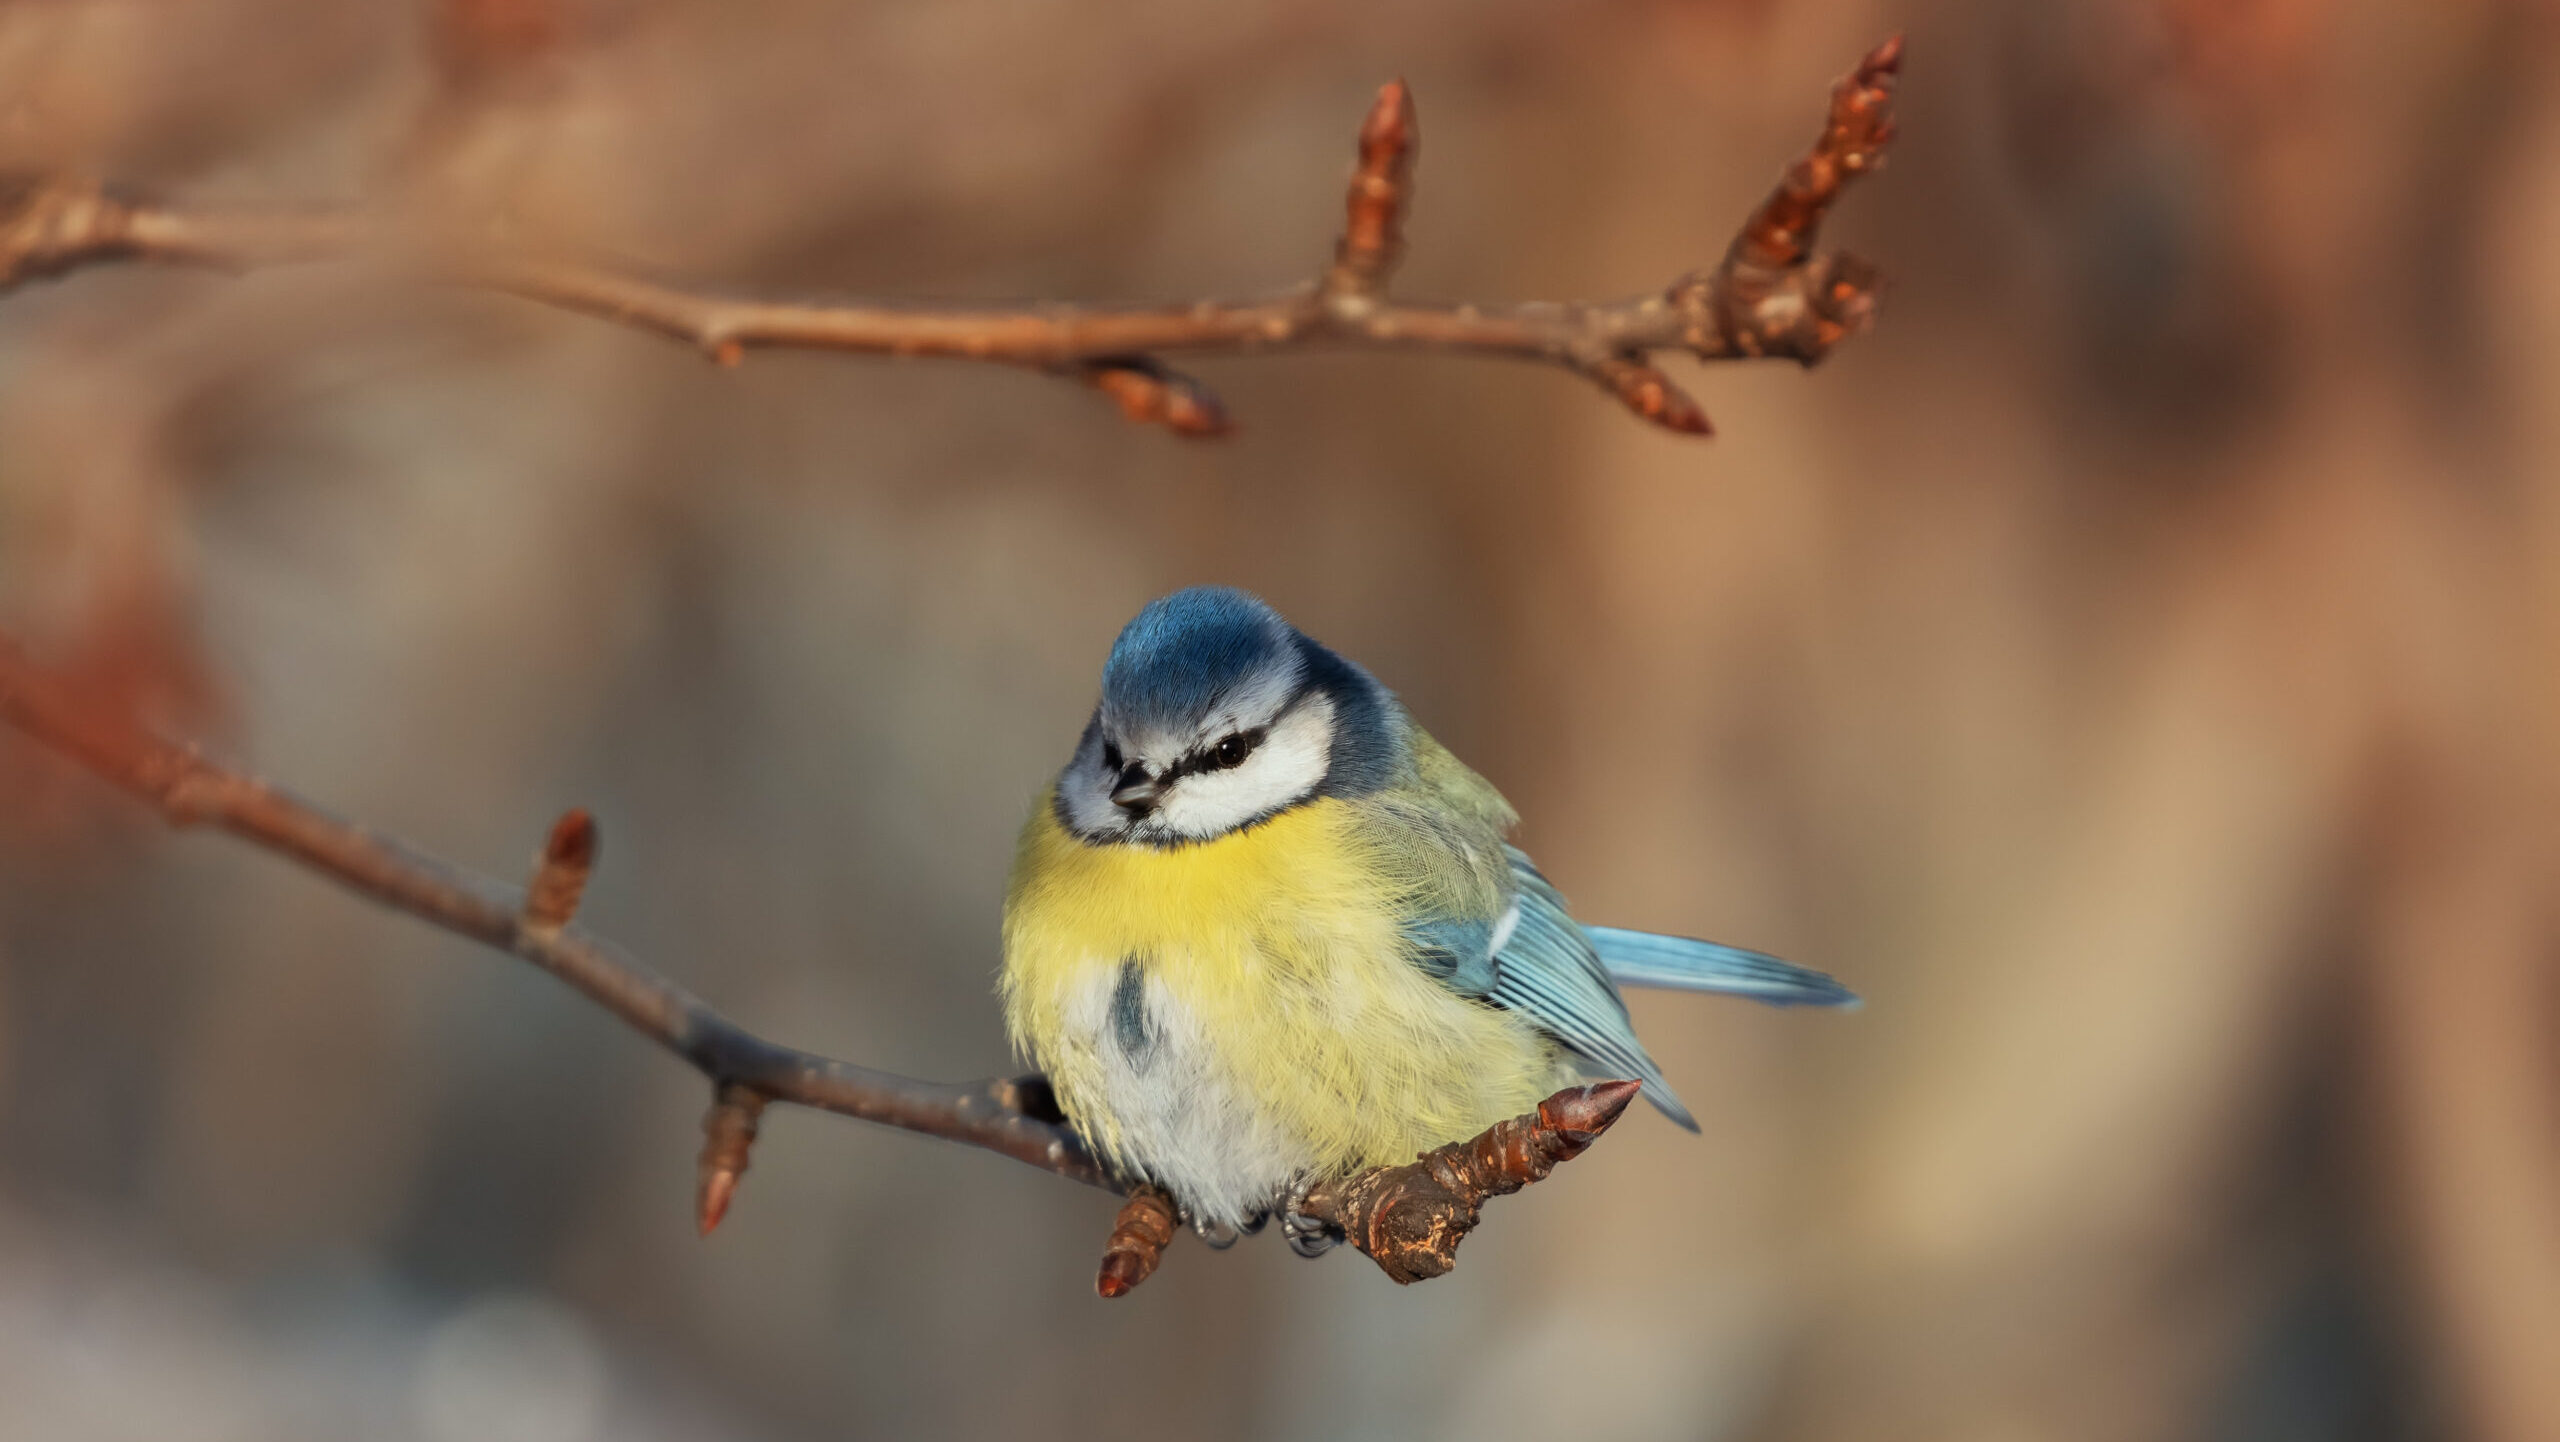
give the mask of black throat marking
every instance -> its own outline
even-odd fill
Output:
[[[1145,1009],[1144,979],[1139,960],[1133,956],[1123,960],[1111,999],[1111,1019],[1114,1038],[1134,1073],[1144,1075],[1152,1061],[1156,1038]]]

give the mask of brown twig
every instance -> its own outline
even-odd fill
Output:
[[[714,1101],[704,1120],[705,1143],[698,1163],[696,1210],[698,1233],[708,1237],[724,1220],[739,1183],[750,1163],[750,1154],[768,1098],[752,1088],[732,1082],[715,1085]]]
[[[570,924],[581,901],[596,859],[599,837],[591,815],[583,809],[572,809],[558,820],[548,838],[526,896],[522,917],[529,928],[555,930]]]
[[[1118,1214],[1097,1277],[1097,1293],[1106,1300],[1122,1297],[1153,1274],[1180,1227],[1174,1198],[1158,1186],[1143,1184],[1133,1188]]]
[[[1718,269],[1674,285],[1673,301],[1698,327],[1684,341],[1702,355],[1720,345],[1729,356],[1789,356],[1809,366],[1873,320],[1878,277],[1870,264],[1849,253],[1816,254],[1813,249],[1822,222],[1848,182],[1878,169],[1896,132],[1892,105],[1904,47],[1898,34],[1869,54],[1852,73],[1835,83],[1826,129],[1743,226]]]
[[[1336,306],[1377,296],[1403,255],[1402,220],[1411,200],[1411,173],[1418,141],[1417,119],[1408,88],[1400,78],[1382,88],[1360,132],[1358,161],[1346,200],[1346,228],[1337,243],[1335,258],[1322,280],[1321,294]]]
[[[178,209],[122,199],[89,180],[37,176],[0,184],[0,288],[106,261],[141,260],[241,269],[376,251],[418,251],[439,278],[658,332],[732,365],[751,347],[805,348],[1002,363],[1068,376],[1103,390],[1134,420],[1158,422],[1187,437],[1225,434],[1225,412],[1203,386],[1166,368],[1162,354],[1253,355],[1321,348],[1426,350],[1551,363],[1593,380],[1643,418],[1678,432],[1707,433],[1704,412],[1649,360],[1656,351],[1684,350],[1702,361],[1781,357],[1812,365],[1873,317],[1876,273],[1857,257],[1813,251],[1819,226],[1847,182],[1876,168],[1892,135],[1891,100],[1902,51],[1899,37],[1878,48],[1836,86],[1825,131],[1748,220],[1720,263],[1655,292],[1612,303],[1426,304],[1388,301],[1384,287],[1401,252],[1416,125],[1402,81],[1384,87],[1361,133],[1360,154],[1334,259],[1314,283],[1270,298],[1145,307],[1058,304],[942,307],[766,302],[710,296],[579,261],[418,240],[382,216],[359,211],[265,212]]]
[[[1137,423],[1161,423],[1178,435],[1193,438],[1212,438],[1230,433],[1234,427],[1218,398],[1198,382],[1167,368],[1149,356],[1134,356],[1101,360],[1063,369],[1106,394],[1118,404],[1126,418]]]
[[[791,1102],[975,1146],[1088,1185],[1129,1194],[1096,1285],[1106,1297],[1122,1295],[1152,1273],[1177,1224],[1172,1201],[1152,1186],[1127,1186],[1084,1148],[1039,1076],[950,1084],[915,1080],[783,1047],[749,1032],[572,922],[598,849],[595,825],[585,811],[570,811],[554,826],[528,889],[520,895],[437,860],[393,838],[344,821],[262,780],[223,767],[148,730],[119,707],[32,662],[14,642],[0,636],[0,719],[152,805],[172,826],[221,829],[390,907],[538,965],[703,1073],[715,1085],[697,1174],[696,1223],[706,1236],[720,1224],[737,1192],[767,1102]],[[1578,1153],[1624,1109],[1637,1084],[1615,1081],[1557,1093],[1534,1115],[1497,1124],[1477,1138],[1316,1191],[1305,1214],[1333,1226],[1401,1283],[1443,1274],[1484,1198],[1517,1190]]]
[[[1457,1246],[1477,1224],[1482,1202],[1541,1181],[1558,1165],[1579,1155],[1621,1116],[1640,1091],[1640,1082],[1618,1079],[1560,1091],[1542,1102],[1535,1113],[1498,1123],[1471,1140],[1444,1145],[1403,1166],[1377,1169],[1315,1190],[1306,1198],[1305,1213],[1331,1225],[1401,1285],[1438,1277],[1452,1269]]]

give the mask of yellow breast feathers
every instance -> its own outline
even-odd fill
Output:
[[[1085,844],[1063,830],[1044,797],[1023,832],[1007,901],[1003,993],[1014,1043],[1049,1075],[1071,1120],[1117,1165],[1199,1195],[1205,1170],[1243,1186],[1257,1167],[1326,1175],[1397,1162],[1534,1106],[1559,1078],[1554,1045],[1516,1014],[1454,995],[1412,962],[1400,922],[1425,894],[1477,890],[1495,883],[1471,854],[1423,844],[1409,829],[1427,808],[1323,798],[1219,839],[1172,848]],[[1249,1148],[1273,1157],[1207,1156],[1202,1150]],[[1223,1130],[1205,1137],[1185,1117]]]

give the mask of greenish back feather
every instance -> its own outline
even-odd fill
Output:
[[[1590,1074],[1643,1081],[1648,1098],[1676,1123],[1694,1131],[1696,1125],[1634,1033],[1628,1011],[1608,970],[1557,892],[1526,855],[1505,842],[1517,815],[1498,791],[1416,726],[1409,729],[1413,762],[1410,778],[1359,803],[1370,824],[1392,839],[1381,849],[1400,866],[1401,930],[1413,963],[1454,992],[1520,1013],[1554,1039]],[[1507,929],[1502,921],[1517,905],[1516,917]]]

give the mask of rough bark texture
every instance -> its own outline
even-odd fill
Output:
[[[1640,1090],[1639,1082],[1617,1079],[1559,1091],[1541,1103],[1536,1112],[1498,1123],[1474,1138],[1436,1148],[1404,1166],[1378,1169],[1311,1192],[1305,1210],[1329,1223],[1400,1285],[1427,1280],[1452,1270],[1456,1248],[1478,1223],[1482,1203],[1544,1179],[1556,1166],[1582,1153],[1623,1114]]]

